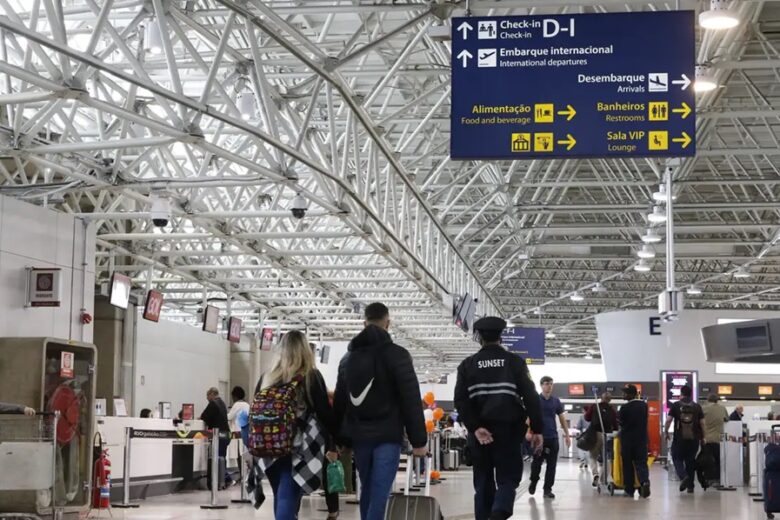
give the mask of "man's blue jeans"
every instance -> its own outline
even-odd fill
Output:
[[[396,443],[358,442],[354,442],[354,457],[361,483],[360,510],[362,520],[383,520],[387,503],[396,477],[400,460],[401,445]]]
[[[273,504],[275,520],[296,520],[300,506],[302,494],[302,490],[298,484],[294,481],[292,474],[292,466],[291,457],[290,455],[277,459],[271,466],[266,469],[265,473],[272,487],[274,495],[274,502]]]

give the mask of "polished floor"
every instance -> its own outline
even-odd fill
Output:
[[[585,520],[674,519],[695,520],[702,519],[757,520],[765,518],[760,504],[753,502],[746,489],[733,492],[703,491],[698,488],[693,495],[679,494],[676,482],[670,481],[666,471],[659,466],[654,466],[651,473],[652,495],[649,500],[633,499],[622,496],[598,495],[590,484],[590,474],[578,469],[577,464],[561,461],[554,491],[558,497],[554,500],[544,500],[539,490],[534,498],[528,495],[526,481],[520,486],[513,519],[550,520]],[[112,509],[113,519],[140,520],[273,520],[271,496],[258,512],[248,505],[230,504],[229,509],[210,511],[200,509],[199,505],[208,503],[209,493],[195,492],[147,499],[141,502],[139,509],[127,510]],[[432,495],[438,499],[446,520],[466,520],[473,517],[472,504],[471,471],[465,468],[463,471],[443,473],[446,481],[432,487]],[[318,497],[304,498],[300,520],[318,520],[326,518],[324,499]],[[343,499],[340,520],[358,520],[357,506],[348,504]],[[219,495],[223,503],[238,496],[239,489],[234,488]],[[99,517],[108,518],[108,512],[102,511]],[[97,512],[93,512],[91,518],[98,517]]]

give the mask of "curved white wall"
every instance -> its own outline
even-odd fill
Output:
[[[659,335],[650,335],[650,318],[659,316],[655,310],[623,311],[601,314],[596,317],[596,325],[607,377],[611,380],[655,381],[659,379],[661,370],[679,369],[684,370],[698,369],[700,381],[716,382],[720,381],[739,382],[780,382],[780,375],[743,375],[716,373],[715,364],[706,361],[700,332],[703,327],[718,324],[718,319],[755,319],[780,317],[780,313],[767,311],[706,310],[686,310],[682,312],[679,320],[672,323],[660,323]]]

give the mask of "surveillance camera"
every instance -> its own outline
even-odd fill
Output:
[[[157,198],[153,198],[150,214],[151,220],[156,227],[163,228],[168,225],[171,218],[171,204],[169,200]]]
[[[292,200],[290,208],[292,214],[294,218],[299,219],[303,219],[307,211],[308,207],[306,199],[302,195],[298,194]]]

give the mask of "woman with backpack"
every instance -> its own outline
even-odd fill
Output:
[[[250,445],[252,453],[259,458],[259,463],[270,483],[274,494],[274,519],[279,520],[296,520],[302,495],[311,493],[319,488],[325,463],[325,449],[329,460],[334,460],[339,456],[334,447],[338,428],[333,410],[328,401],[327,389],[322,375],[315,367],[314,357],[306,337],[301,331],[293,330],[285,334],[280,343],[278,361],[272,370],[263,376],[258,383],[255,398],[250,411]]]

